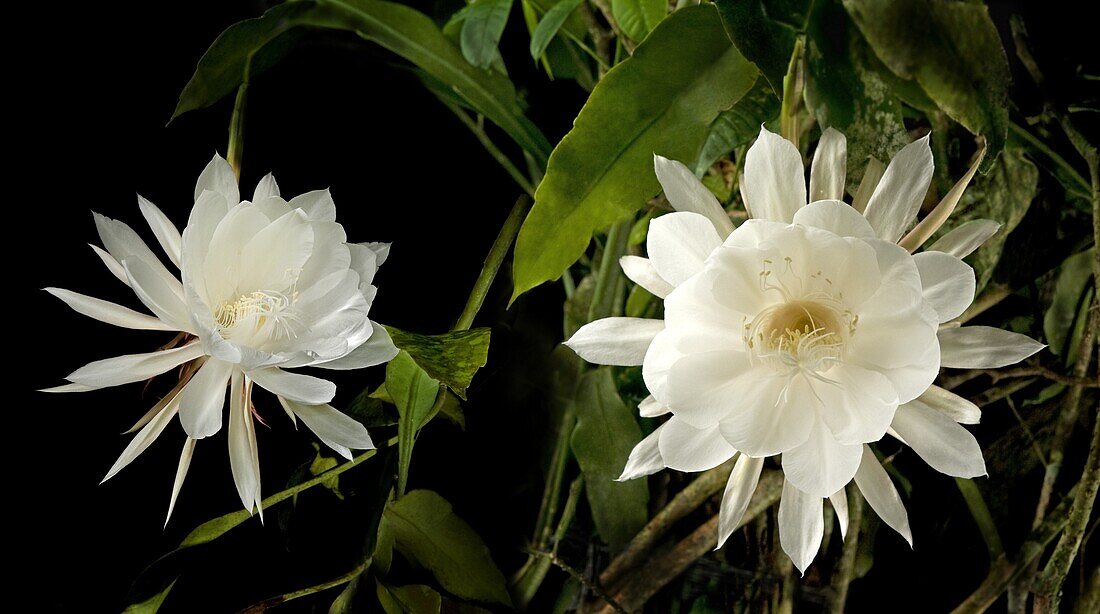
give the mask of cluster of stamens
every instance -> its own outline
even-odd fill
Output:
[[[295,336],[294,325],[299,321],[293,309],[294,296],[288,296],[279,292],[261,290],[244,294],[232,301],[227,301],[220,305],[214,312],[215,321],[226,336],[252,336],[266,331],[271,339]]]

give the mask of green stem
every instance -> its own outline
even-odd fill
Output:
[[[243,149],[245,114],[247,103],[247,92],[249,85],[249,79],[251,56],[246,60],[242,81],[237,91],[230,123],[227,151],[227,160],[239,183],[243,154]]]
[[[1002,542],[987,505],[982,495],[973,481],[969,479],[955,478],[956,483],[985,542],[987,547],[991,563],[1004,556],[1004,550]]]
[[[504,261],[510,247],[514,241],[532,204],[529,198],[522,196],[515,203],[490,249],[478,278],[475,282],[464,308],[451,331],[465,331],[471,327],[475,317],[482,306],[490,288]]]
[[[804,82],[804,64],[803,59],[804,39],[800,36],[795,43],[787,73],[783,81],[783,99],[781,103],[780,124],[781,135],[795,145],[796,149],[799,145],[800,128],[798,117]]]
[[[1019,138],[1031,148],[1045,156],[1057,167],[1065,173],[1085,195],[1090,192],[1089,182],[1071,165],[1060,155],[1020,125],[1010,122],[1009,127],[1010,133]]]
[[[349,572],[331,580],[319,584],[266,599],[251,606],[242,611],[242,614],[260,613],[274,607],[299,598],[308,596],[347,584],[364,572],[369,564],[369,559]]]
[[[534,197],[535,189],[531,182],[491,140],[482,125],[472,119],[467,112],[456,105],[440,98],[440,100],[474,135],[485,149],[495,160],[529,196]]]
[[[588,321],[593,321],[610,315],[616,302],[615,291],[620,271],[618,261],[626,250],[632,219],[627,219],[613,225],[608,232],[600,265],[597,273],[596,282],[588,314]]]

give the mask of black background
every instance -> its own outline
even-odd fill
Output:
[[[133,385],[78,395],[45,395],[32,390],[62,383],[65,374],[91,360],[152,349],[166,341],[163,334],[120,330],[77,315],[38,288],[54,285],[135,306],[131,292],[108,274],[85,243],[99,243],[89,210],[126,221],[151,241],[136,205],[135,191],[155,202],[182,227],[197,175],[216,150],[224,154],[231,100],[165,124],[201,53],[226,25],[262,12],[263,2],[127,2],[40,6],[8,22],[8,33],[32,35],[8,54],[8,136],[7,187],[7,260],[22,278],[7,293],[7,389],[18,392],[6,406],[5,557],[19,570],[16,594],[34,604],[31,611],[118,611],[138,573],[200,522],[240,508],[228,468],[224,434],[200,443],[172,522],[161,529],[183,433],[175,422],[147,452],[107,484],[97,484],[128,441],[119,435],[154,402],[156,390]],[[285,196],[330,186],[351,241],[393,241],[392,257],[377,277],[380,292],[371,317],[405,329],[428,333],[445,331],[461,309],[481,261],[519,191],[462,125],[386,53],[351,36],[311,37],[278,68],[254,80],[248,109],[241,196],[266,172],[274,171]],[[493,356],[471,393],[466,433],[445,422],[427,429],[418,445],[412,486],[437,488],[483,534],[506,574],[519,564],[541,490],[541,438],[550,421],[531,394],[539,365],[556,341],[561,295],[555,288],[541,288],[505,314],[508,286],[500,283],[477,323],[494,326]],[[362,538],[351,531],[363,506],[337,506],[330,495],[310,493],[308,527],[281,528],[277,513],[252,521],[199,554],[178,586],[175,608],[226,611],[340,574],[354,561]],[[902,608],[938,610],[966,595],[984,574],[982,546],[950,481],[914,463],[906,467],[932,485],[909,504],[918,546],[914,554],[893,534],[882,533],[873,576],[852,586],[852,609],[865,609],[885,597]],[[1051,3],[1029,15],[1029,25],[1056,88],[1088,52],[1087,19],[1062,20]],[[261,410],[273,428],[259,428],[264,494],[281,490],[292,471],[313,456],[311,433],[294,431],[273,401]],[[509,66],[516,81],[527,85],[533,118],[555,143],[585,98],[579,87],[534,77],[529,62]],[[380,369],[338,377],[337,407],[383,376]],[[512,20],[505,43],[522,59],[527,39],[517,18]],[[378,468],[347,475],[347,489],[367,487]],[[1000,23],[1009,9],[998,4],[994,11]]]

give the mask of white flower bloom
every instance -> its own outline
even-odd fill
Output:
[[[976,288],[973,270],[960,260],[996,231],[993,221],[964,225],[916,256],[897,244],[924,240],[938,228],[924,223],[903,239],[903,234],[913,223],[931,180],[933,164],[927,137],[902,149],[881,175],[862,213],[842,201],[846,150],[843,134],[826,129],[813,159],[808,193],[800,154],[790,142],[764,129],[745,157],[742,195],[752,218],[735,229],[717,201],[681,163],[655,157],[657,175],[675,212],[652,220],[647,241],[649,259],[629,256],[621,262],[626,276],[663,299],[665,319],[608,318],[585,325],[566,343],[589,362],[641,367],[651,396],[640,405],[642,416],[671,416],[632,452],[620,480],[644,476],[666,467],[683,471],[706,471],[740,454],[723,497],[719,528],[719,546],[740,522],[767,456],[781,455],[785,482],[779,514],[781,543],[802,572],[810,565],[822,538],[822,498],[831,498],[846,529],[844,487],[853,480],[877,514],[912,543],[905,510],[887,474],[867,445],[889,433],[910,446],[936,470],[958,477],[985,475],[982,453],[974,437],[958,424],[978,422],[978,407],[933,384],[941,366],[974,368],[997,367],[1019,361],[1044,347],[1026,336],[985,327],[944,327],[970,305]],[[934,213],[941,225],[971,176],[973,168]]]
[[[145,380],[180,366],[180,383],[132,427],[137,434],[103,480],[109,479],[145,450],[177,415],[187,435],[169,506],[169,517],[184,479],[196,441],[221,431],[227,387],[229,391],[228,437],[232,474],[245,509],[262,511],[252,395],[254,383],[274,394],[292,421],[300,420],[337,453],[351,459],[350,449],[374,448],[365,427],[327,404],[335,394],[334,383],[286,369],[301,367],[352,369],[381,364],[398,353],[385,329],[367,318],[377,289],[371,281],[390,250],[387,243],[348,243],[343,227],[336,220],[335,205],[327,190],[309,192],[286,202],[270,174],[257,185],[252,201],[241,201],[234,172],[217,154],[198,178],[190,219],[182,235],[156,206],[139,196],[139,207],[170,262],[181,270],[180,278],[170,271],[134,231],[124,223],[95,214],[95,222],[106,251],[93,247],[112,273],[132,289],[153,316],[68,290],[46,288],[81,314],[124,328],[179,332],[168,349],[96,361],[69,374],[70,384],[47,390],[53,392],[85,391]]]

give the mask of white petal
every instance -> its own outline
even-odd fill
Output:
[[[108,269],[111,274],[128,286],[131,284],[122,265],[111,255],[103,249],[93,244],[88,244]]]
[[[943,329],[937,332],[941,349],[941,366],[951,368],[996,368],[1014,364],[1036,353],[1047,346],[1024,335],[986,326],[968,326],[964,327]]]
[[[631,451],[623,471],[617,481],[625,481],[652,474],[665,468],[659,449],[660,435],[666,424],[662,424],[649,435],[641,440]]]
[[[957,422],[963,424],[979,424],[981,417],[981,410],[977,405],[962,397],[938,386],[932,385],[914,401],[921,403]]]
[[[146,263],[139,259],[121,261],[129,280],[129,284],[141,302],[161,320],[178,330],[193,332],[190,320],[190,314],[182,295],[182,288],[176,280],[168,281],[158,274]]]
[[[260,203],[271,197],[276,197],[280,196],[280,189],[272,173],[267,173],[258,183],[254,191],[252,201],[254,203]]]
[[[864,216],[847,204],[839,200],[817,200],[802,208],[795,215],[792,223],[824,229],[843,237],[874,238],[874,232]]]
[[[328,189],[324,189],[304,193],[292,199],[288,203],[291,209],[302,209],[311,221],[336,221],[336,211],[334,202]]]
[[[277,367],[267,367],[253,370],[247,373],[258,385],[275,394],[290,400],[306,404],[325,404],[332,400],[336,391],[336,387],[333,383],[323,379],[307,375],[285,371]]]
[[[314,245],[314,231],[308,220],[301,210],[295,209],[266,226],[254,235],[245,246],[240,257],[240,282],[247,286],[281,291],[292,286],[297,279],[296,273],[302,269],[312,253]]]
[[[828,497],[832,505],[837,518],[841,533],[842,538],[846,537],[847,531],[849,527],[849,513],[848,502],[845,490],[842,489]]]
[[[807,204],[807,193],[802,158],[797,148],[784,138],[767,130],[762,126],[758,138],[746,154],[741,190],[746,207],[752,218],[790,223],[796,211]]]
[[[231,380],[229,421],[228,430],[228,445],[231,469],[237,491],[244,507],[251,514],[260,505],[260,477],[258,459],[258,452],[253,419],[249,405],[248,394],[245,389],[243,374],[238,371],[233,373]]]
[[[184,370],[185,374],[177,384],[154,405],[129,429],[123,432],[123,434],[130,434],[139,430],[155,417],[165,407],[172,402],[190,379],[192,366]]]
[[[101,389],[97,386],[89,386],[84,384],[71,383],[38,390],[39,392],[54,393],[86,392]]]
[[[321,368],[340,370],[358,369],[373,366],[387,362],[396,356],[399,350],[394,344],[388,332],[383,326],[371,321],[372,332],[367,341],[361,344],[342,357],[333,360],[312,365]]]
[[[650,259],[637,256],[628,256],[621,257],[620,264],[624,273],[629,279],[659,298],[664,298],[675,288],[659,275]]]
[[[377,260],[377,266],[381,267],[388,258],[391,247],[391,243],[377,242],[360,243],[376,252]]]
[[[179,407],[177,403],[170,403],[143,428],[137,433],[100,483],[105,482],[124,468],[153,443],[177,413]]]
[[[654,339],[649,350],[646,354],[642,367],[642,375],[647,388],[657,401],[668,406],[668,374],[671,367],[682,355],[673,344],[675,338],[670,335],[670,331],[666,330],[657,335]]]
[[[741,385],[730,391],[736,393],[730,397],[735,409],[721,418],[720,429],[727,441],[736,448],[751,456],[769,456],[785,452],[804,444],[810,436],[815,423],[814,407],[812,403],[812,391],[800,377],[792,381],[785,396],[784,391],[789,379],[783,375],[767,377],[761,375],[760,371],[753,371],[741,379]]]
[[[621,317],[612,317],[598,320],[585,325],[578,330],[564,343],[586,361],[597,364],[625,366],[636,366],[642,364],[647,351],[655,336],[664,329],[664,321],[656,319]]]
[[[360,278],[360,285],[369,284],[373,281],[378,269],[377,260],[377,253],[365,245],[361,244],[347,244],[351,258],[351,269],[358,273]]]
[[[892,419],[899,402],[896,390],[889,378],[877,371],[863,368],[854,364],[837,364],[823,375],[830,383],[814,379],[808,382],[816,394],[805,400],[813,405],[837,442],[844,444],[858,444],[876,441],[882,438]]]
[[[716,426],[708,429],[696,429],[674,415],[664,426],[659,442],[660,455],[666,467],[680,471],[689,472],[704,471],[715,467],[732,458],[736,451],[721,434]]]
[[[138,195],[138,202],[141,212],[165,253],[173,264],[180,267],[182,239],[180,233],[176,227],[159,208],[146,199]]]
[[[840,132],[830,127],[824,130],[817,146],[811,166],[809,197],[810,202],[825,200],[843,200],[846,177],[846,137]]]
[[[890,163],[867,204],[865,215],[879,238],[895,243],[914,221],[929,187],[933,172],[933,157],[929,145],[929,135],[901,149]]]
[[[996,233],[1001,228],[1001,224],[992,220],[978,219],[965,222],[952,230],[928,247],[926,251],[935,251],[944,252],[961,259],[971,254]]]
[[[856,192],[853,196],[852,208],[861,213],[865,213],[868,202],[874,193],[886,170],[886,166],[874,156],[869,158],[868,163]]]
[[[755,410],[757,398],[762,398],[761,403],[773,408],[778,397],[778,389],[772,390],[771,379],[760,378],[759,383],[755,376],[767,374],[753,370],[746,353],[733,351],[712,351],[687,355],[675,362],[669,371],[668,394],[669,407],[673,409],[679,419],[698,428],[707,428],[715,425],[731,412],[747,412]]]
[[[44,290],[63,301],[75,311],[81,314],[106,323],[125,328],[141,330],[149,330],[172,331],[177,329],[155,317],[135,311],[120,305],[89,296],[63,289],[49,287]]]
[[[172,515],[179,494],[189,469],[195,446],[197,440],[187,437],[183,446],[174,481],[173,488],[167,513],[164,526],[166,527]]]
[[[728,481],[722,498],[719,515],[719,526],[718,549],[722,546],[732,533],[738,528],[751,500],[753,494],[757,486],[764,462],[764,458],[754,458],[741,454],[735,464]]]
[[[789,482],[785,481],[779,507],[778,516],[779,532],[781,547],[803,575],[813,560],[820,547],[824,532],[823,505],[823,498],[802,492]]]
[[[914,451],[934,469],[954,477],[971,478],[987,474],[983,456],[979,444],[971,433],[947,416],[919,402],[914,402],[899,407],[891,426]]]
[[[75,383],[102,388],[145,380],[161,374],[189,361],[196,359],[203,355],[201,344],[193,342],[180,347],[148,353],[127,355],[95,361],[80,368],[68,375],[66,379]]]
[[[860,465],[862,444],[846,445],[838,443],[819,418],[805,443],[783,453],[782,464],[786,478],[801,491],[823,498],[828,496],[843,488],[852,479]]]
[[[955,183],[941,201],[898,243],[908,251],[913,252],[935,233],[948,219],[958,203],[971,179],[977,171],[985,155],[985,146],[974,158],[969,169],[960,180]]]
[[[157,257],[133,229],[124,223],[93,212],[94,220],[102,242],[107,251],[120,263],[125,260],[136,258],[141,260],[151,267],[156,267],[158,275],[173,278]]]
[[[349,449],[366,450],[375,448],[366,428],[360,423],[329,405],[306,405],[283,399],[287,407],[323,442],[349,460],[353,459]]]
[[[936,311],[941,323],[952,320],[963,313],[973,300],[976,287],[976,281],[973,269],[956,257],[942,252],[928,251],[913,256],[920,274],[924,297]]]
[[[198,201],[204,190],[209,190],[222,196],[230,207],[235,206],[240,200],[236,176],[228,162],[216,152],[212,159],[199,176],[194,193],[194,199]]]
[[[179,394],[180,421],[186,433],[192,438],[201,439],[214,434],[220,430],[222,423],[222,409],[224,405],[227,385],[234,367],[229,363],[211,358],[206,361]]]
[[[670,410],[659,402],[651,395],[640,401],[638,408],[640,417],[656,417],[667,414]]]
[[[669,202],[676,211],[698,213],[711,221],[719,235],[723,238],[729,235],[735,227],[717,199],[686,166],[678,161],[668,159],[655,154],[654,159],[655,172]]]
[[[913,541],[906,510],[896,489],[887,473],[868,446],[864,446],[861,463],[855,477],[855,482],[869,505],[887,525],[896,530],[912,547]]]
[[[647,249],[652,263],[659,275],[673,286],[677,286],[702,269],[704,261],[722,242],[713,225],[708,219],[698,214],[687,212],[673,212],[651,220],[647,240]]]

